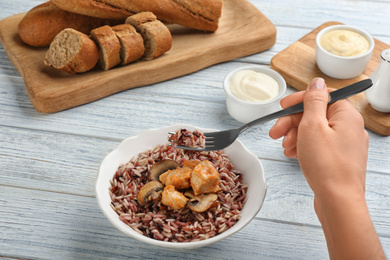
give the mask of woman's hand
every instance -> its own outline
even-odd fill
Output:
[[[368,134],[364,127],[363,118],[348,100],[342,100],[328,106],[328,91],[322,78],[315,78],[309,86],[307,91],[295,93],[281,100],[281,106],[285,108],[304,101],[304,113],[280,118],[268,134],[275,139],[284,137],[282,145],[286,156],[298,158],[302,170],[309,184],[315,193],[319,193],[323,190],[350,187],[364,195],[366,166],[368,150]]]
[[[270,137],[274,139],[284,137],[282,145],[286,156],[298,159],[303,173],[314,193],[314,207],[323,228],[327,241],[330,259],[385,259],[384,253],[377,235],[371,221],[365,199],[365,187],[366,167],[368,151],[368,134],[365,130],[363,118],[348,100],[342,100],[328,106],[329,95],[323,79],[315,78],[309,85],[307,91],[297,92],[281,100],[281,106],[285,108],[304,101],[304,113],[292,115],[278,119],[274,126],[269,133]]]

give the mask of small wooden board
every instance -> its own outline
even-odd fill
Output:
[[[169,25],[173,38],[173,44],[170,50],[162,56],[152,61],[140,61],[124,66],[119,66],[107,71],[97,68],[89,72],[77,75],[69,75],[44,65],[43,61],[47,48],[32,48],[23,43],[18,35],[17,28],[19,22],[25,14],[19,14],[3,19],[0,23],[0,40],[9,58],[24,79],[27,92],[33,105],[38,111],[47,113],[60,111],[90,102],[127,89],[153,84],[191,73],[212,65],[263,51],[273,46],[276,41],[276,29],[272,22],[250,3],[245,0],[224,0],[223,8],[218,30],[214,33],[202,32],[176,25]]]
[[[273,57],[271,61],[271,68],[279,72],[285,79],[287,84],[299,90],[305,90],[310,82],[315,77],[324,77],[328,87],[337,89],[367,78],[375,71],[379,64],[380,60],[380,55],[383,50],[390,48],[390,45],[384,43],[375,39],[375,48],[371,59],[366,69],[363,74],[353,79],[341,80],[329,77],[322,73],[316,65],[315,56],[315,39],[319,31],[328,26],[342,23],[336,22],[327,22],[320,26]],[[382,135],[390,135],[390,113],[385,113],[379,112],[373,109],[365,97],[364,93],[359,94],[349,98],[350,100],[362,115],[364,119],[366,127]]]

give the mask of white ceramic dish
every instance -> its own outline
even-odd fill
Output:
[[[322,72],[327,75],[334,78],[341,79],[347,79],[356,77],[362,74],[367,66],[368,63],[371,58],[375,44],[373,39],[371,35],[365,31],[356,27],[352,26],[344,25],[333,25],[323,29],[317,34],[316,39],[316,61],[317,65]],[[360,55],[356,56],[348,57],[344,57],[333,54],[325,50],[320,44],[320,40],[325,33],[335,29],[345,30],[349,30],[357,32],[365,37],[369,42],[369,47],[368,51]]]
[[[284,95],[286,91],[287,86],[285,80],[280,74],[273,70],[265,67],[253,65],[254,66],[246,66],[236,69],[232,71],[225,77],[223,85],[226,96],[226,105],[228,113],[236,120],[242,123],[247,123],[261,117],[274,112],[280,110],[280,100]],[[274,98],[270,100],[256,103],[250,102],[245,101],[239,98],[232,94],[230,87],[231,77],[236,73],[242,70],[252,70],[256,72],[267,74],[277,81],[279,88],[279,94]]]
[[[370,77],[373,82],[373,86],[365,91],[365,95],[371,106],[377,111],[386,113],[390,113],[390,49],[386,49],[381,52],[380,59],[381,57],[380,63],[376,70],[372,73]]]
[[[215,130],[205,129],[183,124],[178,124],[163,128],[147,130],[136,136],[126,139],[115,149],[104,158],[99,168],[96,184],[96,195],[99,206],[106,217],[117,229],[130,236],[143,242],[157,246],[176,249],[190,249],[202,247],[222,240],[237,232],[243,228],[256,216],[263,204],[267,189],[263,167],[258,158],[252,153],[238,140],[228,147],[224,151],[229,157],[236,169],[240,170],[243,174],[244,183],[248,184],[247,201],[242,211],[242,217],[235,225],[226,231],[214,237],[201,241],[182,243],[176,243],[160,241],[141,235],[122,222],[110,206],[111,200],[109,193],[110,181],[114,175],[119,165],[127,162],[139,153],[155,147],[156,145],[167,143],[168,132],[177,130],[183,128],[191,130],[198,130],[204,132],[216,131]]]

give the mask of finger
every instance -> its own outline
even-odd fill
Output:
[[[282,147],[285,149],[290,150],[296,147],[297,143],[297,128],[293,128],[288,131],[288,132],[285,136],[282,143]]]
[[[304,94],[305,96],[305,91],[299,91],[301,92],[296,92],[284,98],[280,101],[280,104],[282,108],[286,108],[297,104],[303,102]]]
[[[302,113],[292,115],[283,117],[278,119],[275,124],[271,129],[269,132],[269,136],[273,139],[278,139],[286,135],[290,129],[298,127],[302,117]]]
[[[284,155],[288,158],[297,158],[297,151],[296,146],[295,148],[289,149],[285,149],[284,151]]]
[[[326,120],[327,109],[329,96],[328,91],[326,87],[324,79],[320,78],[314,78],[310,83],[305,93],[304,98],[304,112],[302,120],[308,119],[312,122],[317,119],[322,121]]]
[[[282,137],[287,133],[288,129],[283,125],[286,125],[282,122],[280,122],[284,120],[285,119],[279,118],[276,122],[272,127],[269,132],[269,136],[273,139],[278,139]]]
[[[279,118],[269,132],[269,136],[273,139],[278,139],[286,135],[289,130],[294,127],[297,127],[302,117],[302,113],[292,115],[280,118]],[[286,108],[297,104],[303,102],[304,94],[305,96],[305,91],[299,91],[301,92],[296,92],[284,98],[280,101],[280,106],[281,104],[282,108]]]
[[[298,91],[300,92],[296,92],[287,96],[282,99],[281,98],[280,104],[282,108],[286,108],[297,104],[303,102],[303,101],[305,94],[306,91]],[[337,89],[331,88],[327,88],[328,92],[334,91]]]

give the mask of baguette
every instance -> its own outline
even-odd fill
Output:
[[[170,32],[168,28],[160,21],[156,17],[153,13],[149,12],[142,12],[131,16],[126,19],[126,24],[130,24],[136,28],[136,29],[142,36],[145,48],[144,54],[142,58],[144,60],[151,60],[156,58],[160,56],[166,52],[171,48],[172,44],[172,37]]]
[[[91,37],[96,43],[99,46],[100,50],[99,64],[102,69],[107,70],[117,65],[121,62],[120,54],[121,46],[119,41],[117,37],[111,27],[107,25],[91,30]]]
[[[46,2],[31,9],[23,18],[18,25],[18,32],[22,41],[30,46],[39,47],[49,46],[57,34],[66,28],[72,28],[83,33],[88,34],[93,29],[105,25],[116,25],[122,23],[124,23],[125,19],[118,19],[114,20],[110,19],[104,19],[93,17],[83,15],[65,11],[60,9],[50,2]]]
[[[60,32],[54,39],[50,45],[49,49],[46,53],[44,61],[45,65],[54,67],[55,68],[73,74],[85,72],[94,68],[98,61],[99,57],[99,50],[95,43],[85,34],[70,28],[67,28]]]
[[[121,65],[125,65],[130,63],[139,59],[143,56],[145,49],[142,36],[140,35],[132,25],[128,24],[117,25],[112,27],[112,29],[116,35],[119,40],[121,47],[120,53],[121,61]]]
[[[221,17],[223,0],[131,0],[107,0],[103,1],[99,0],[51,0],[51,2],[60,8],[67,11],[101,18],[122,19],[137,13],[148,11],[153,12],[159,20],[166,22],[179,24],[194,29],[215,32],[218,27],[219,18]]]

